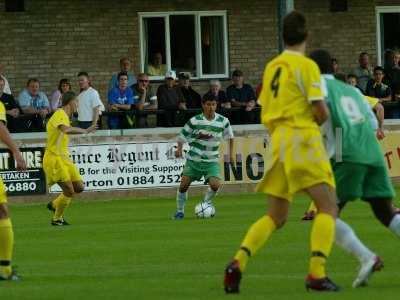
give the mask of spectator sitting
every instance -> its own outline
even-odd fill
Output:
[[[152,58],[152,63],[147,66],[147,74],[150,76],[164,76],[166,73],[166,65],[164,64],[162,64],[162,54],[159,52],[156,53],[155,52]]]
[[[3,92],[7,94],[12,95],[12,93],[7,79],[4,74],[4,65],[0,63],[0,79],[1,77],[4,81],[4,88]]]
[[[345,82],[346,82],[346,74],[345,74],[341,72],[340,73],[338,61],[336,58],[332,58],[331,61],[332,62],[333,74],[335,77],[336,78]]]
[[[177,126],[177,115],[178,109],[186,110],[186,108],[183,95],[179,87],[176,86],[176,72],[171,70],[166,73],[165,78],[165,84],[159,86],[157,92],[158,108],[165,110],[164,114],[158,115],[157,122],[157,126],[162,127],[172,127]]]
[[[387,108],[385,112],[385,117],[395,119],[400,119],[400,84],[396,84],[398,85],[394,85],[392,93],[393,97],[393,100],[396,104],[392,107]]]
[[[357,76],[353,74],[348,74],[347,77],[346,82],[356,88],[362,93],[362,91],[358,85],[357,80]]]
[[[191,86],[190,78],[190,74],[182,72],[178,75],[179,81],[179,86],[185,100],[186,106],[188,108],[201,108],[201,98],[200,94],[195,91]]]
[[[19,94],[18,101],[22,111],[24,115],[27,115],[26,122],[22,127],[26,130],[41,131],[45,129],[45,120],[50,111],[49,101],[45,93],[40,91],[40,84],[38,79],[34,78],[30,78],[27,83],[27,87]]]
[[[148,76],[146,73],[140,73],[138,76],[138,82],[131,87],[134,92],[134,97],[136,105],[136,109],[140,111],[147,110],[157,110],[157,97],[154,93],[150,84]],[[148,127],[147,120],[147,115],[143,114],[137,114],[137,127],[141,128]]]
[[[88,73],[86,72],[80,72],[78,75],[78,81],[80,89],[80,93],[78,96],[78,126],[81,128],[86,129],[92,126],[97,126],[100,114],[104,110],[104,106],[100,98],[99,93],[91,85]]]
[[[353,72],[357,77],[358,86],[364,94],[366,93],[366,89],[368,81],[372,79],[372,72],[369,66],[369,58],[368,53],[364,52],[361,52],[359,56],[359,65]]]
[[[182,121],[182,123],[186,123],[190,118],[197,114],[201,111],[201,98],[200,94],[195,91],[191,86],[190,79],[190,74],[188,73],[182,72],[178,74],[179,82],[179,87],[182,94],[183,95],[187,110],[188,109],[199,109],[199,111],[197,112],[186,112],[186,113]]]
[[[400,69],[398,65],[399,52],[391,50],[386,50],[385,53],[385,63],[384,72],[385,76],[383,82],[391,88],[391,91],[393,91],[395,86],[399,86],[400,82]]]
[[[231,108],[231,104],[227,97],[226,96],[225,92],[221,89],[221,84],[219,80],[211,80],[210,83],[210,88],[208,92],[203,96],[203,99],[209,99],[212,95],[217,102],[218,109],[224,108],[228,109]]]
[[[243,73],[239,70],[235,70],[232,74],[232,82],[234,83],[227,88],[227,97],[231,102],[232,107],[240,107],[244,109],[239,112],[234,112],[233,123],[238,124],[248,124],[255,123],[257,118],[257,114],[254,110],[256,103],[256,97],[253,88],[248,84],[244,84]]]
[[[50,98],[50,107],[53,112],[59,108],[63,106],[62,105],[61,99],[63,94],[68,91],[71,91],[71,85],[69,81],[69,80],[64,78],[59,81],[59,84],[57,90],[55,90],[52,94]]]
[[[331,61],[332,62],[333,74],[339,73],[339,69],[338,60],[336,58],[332,58]]]
[[[382,67],[378,66],[374,68],[374,79],[371,79],[367,84],[366,91],[366,95],[369,96],[377,98],[381,101],[391,101],[392,99],[392,93],[390,87],[382,82],[384,77],[384,70]]]
[[[131,69],[131,61],[128,57],[124,57],[120,59],[120,72],[124,72],[128,74],[128,85],[129,87],[136,83],[137,81],[135,75],[130,71]],[[117,88],[119,87],[118,74],[120,73],[116,73],[112,75],[112,76],[109,83],[108,91],[112,90],[113,88]]]
[[[122,110],[127,111],[131,110],[131,107],[134,102],[134,93],[130,87],[128,87],[128,74],[125,72],[120,72],[117,77],[119,82],[119,88],[114,88],[108,92],[108,97],[109,111],[120,111]],[[127,114],[126,115],[110,116],[108,117],[109,128],[112,129],[132,128],[134,124],[134,119]]]
[[[18,103],[17,103],[12,95],[5,92],[4,93],[5,83],[4,78],[0,77],[0,101],[4,104],[6,111],[7,128],[8,128],[10,132],[15,132],[19,131],[19,125],[17,121],[18,116],[19,117],[20,113],[20,109]]]
[[[400,69],[400,52],[397,48],[395,51],[394,49],[394,55],[393,62],[394,68]]]

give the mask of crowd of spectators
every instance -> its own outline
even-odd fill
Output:
[[[384,66],[376,66],[372,68],[370,64],[368,53],[364,52],[360,53],[358,62],[359,64],[352,72],[346,75],[340,72],[337,60],[332,62],[335,67],[336,65],[335,75],[341,79],[343,79],[360,90],[364,95],[372,97],[378,98],[380,102],[385,108],[385,118],[400,118],[400,64],[400,50],[386,50],[384,59],[385,63]]]
[[[224,91],[219,80],[214,79],[209,82],[209,89],[203,96],[192,86],[191,73],[187,72],[182,72],[178,74],[173,70],[166,70],[166,66],[162,64],[162,55],[156,52],[152,58],[152,62],[147,68],[147,72],[135,75],[131,70],[131,60],[125,57],[120,59],[120,70],[112,75],[108,85],[107,100],[103,103],[97,90],[92,86],[89,74],[82,71],[76,76],[79,88],[78,103],[78,112],[73,121],[81,128],[87,128],[94,125],[98,125],[101,118],[105,119],[104,123],[110,129],[143,128],[149,127],[149,116],[152,116],[153,123],[160,127],[170,127],[181,126],[191,117],[201,112],[201,99],[206,96],[214,98],[218,104],[218,111],[231,119],[232,124],[249,124],[259,122],[259,112],[256,108],[256,97],[253,88],[248,84],[244,82],[244,74],[239,70],[232,71],[232,84]],[[61,97],[65,93],[74,89],[70,80],[66,78],[60,80],[56,89],[47,96],[41,88],[39,80],[35,78],[29,78],[24,88],[15,99],[3,71],[0,65],[0,99],[4,104],[6,108],[8,127],[11,132],[21,132],[44,131],[49,116],[56,110],[61,107]],[[164,82],[157,82],[157,88],[149,81],[149,76],[159,76],[164,77]]]
[[[78,112],[75,121],[79,127],[86,128],[99,123],[101,116],[105,116],[106,123],[109,129],[145,128],[150,126],[149,116],[152,116],[153,123],[160,127],[168,127],[181,126],[190,118],[201,111],[201,97],[213,98],[217,101],[218,111],[230,119],[232,124],[252,124],[260,122],[257,98],[261,85],[254,90],[252,86],[245,82],[243,72],[239,70],[234,70],[231,75],[231,84],[224,90],[219,80],[213,78],[209,84],[209,89],[203,96],[192,86],[191,73],[185,72],[177,74],[172,70],[166,70],[166,66],[162,62],[162,57],[160,53],[155,53],[145,73],[135,75],[131,70],[132,65],[130,59],[125,57],[120,59],[120,70],[112,75],[108,85],[107,100],[104,105],[97,90],[92,86],[90,77],[87,72],[80,72],[77,77],[80,92],[79,97]],[[55,110],[61,107],[61,96],[74,88],[67,78],[60,79],[57,89],[50,94],[50,101],[41,89],[39,80],[35,78],[29,78],[25,86],[15,99],[3,70],[4,66],[0,65],[0,99],[4,104],[6,109],[7,125],[11,132],[44,131],[46,124],[46,120]],[[332,62],[336,76],[359,89],[365,95],[377,98],[385,106],[385,118],[400,118],[400,52],[396,50],[387,50],[385,54],[385,65],[371,67],[368,53],[364,52],[360,53],[357,68],[347,75],[340,71],[339,62],[334,58]],[[157,88],[149,81],[149,76],[159,76],[164,77],[164,82],[157,82]]]

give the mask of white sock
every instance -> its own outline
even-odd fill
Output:
[[[184,193],[179,192],[179,189],[177,192],[176,203],[177,201],[177,211],[180,212],[184,212],[184,208],[187,197],[187,192],[182,192]]]
[[[398,214],[396,214],[392,219],[389,225],[389,229],[395,234],[400,237],[400,215]]]
[[[212,200],[215,196],[217,194],[218,190],[216,191],[213,190],[209,187],[205,195],[203,202],[205,202],[211,205],[212,205]]]
[[[376,255],[368,249],[359,239],[356,235],[352,228],[345,222],[338,218],[336,221],[336,233],[335,240],[336,244],[354,256],[362,263],[370,259]]]

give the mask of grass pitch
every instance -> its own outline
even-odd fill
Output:
[[[400,292],[400,263],[398,253],[400,241],[375,220],[367,204],[360,201],[349,205],[342,216],[350,223],[362,239],[385,260],[385,268],[373,277],[368,287],[355,290],[350,287],[359,266],[354,258],[335,247],[328,265],[329,276],[344,289],[340,294],[327,294],[307,293],[304,288],[304,280],[308,266],[310,222],[301,222],[300,219],[309,202],[303,197],[297,197],[292,207],[289,220],[285,228],[273,235],[270,241],[250,262],[243,279],[239,296],[228,296],[223,293],[222,283],[224,267],[233,255],[248,228],[265,210],[264,196],[257,194],[219,195],[215,201],[217,213],[214,219],[202,220],[194,218],[194,205],[199,201],[200,197],[190,197],[186,210],[186,219],[181,221],[170,220],[175,208],[175,199],[130,199],[96,202],[74,202],[67,213],[67,220],[74,225],[62,228],[49,226],[50,214],[43,205],[11,205],[16,240],[14,262],[23,278],[21,282],[0,282],[0,299],[97,299],[246,299],[379,299],[397,299]]]

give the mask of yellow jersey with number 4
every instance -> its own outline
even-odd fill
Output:
[[[311,102],[317,100],[324,100],[324,95],[321,80],[321,75],[318,67],[315,62],[298,52],[286,50],[266,65],[264,72],[262,90],[259,98],[259,102],[262,108],[261,115],[261,121],[269,130],[272,133],[277,126],[287,126],[297,128],[319,128],[314,119],[311,107]]]

